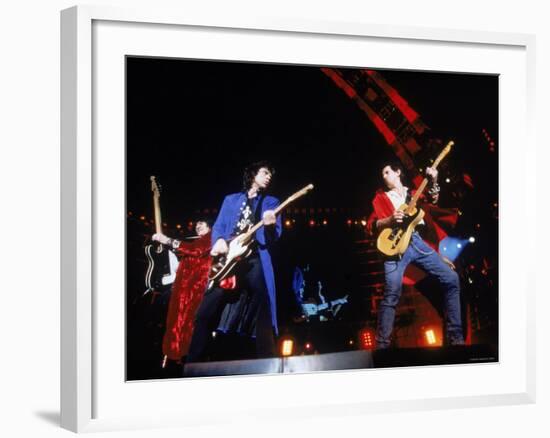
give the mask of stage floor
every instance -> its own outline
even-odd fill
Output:
[[[341,370],[419,366],[450,365],[495,362],[499,361],[496,347],[487,345],[468,346],[394,349],[375,351],[364,350],[322,354],[259,359],[226,361],[191,363],[184,365],[183,376],[188,377],[222,376],[233,375],[266,374],[286,374]]]

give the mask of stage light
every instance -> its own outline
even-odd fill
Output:
[[[309,222],[309,226],[311,226],[311,227],[315,226],[315,222],[314,220],[310,220]]]
[[[429,329],[425,330],[425,335],[426,341],[428,345],[432,345],[436,344],[437,341],[435,333],[433,329]]]
[[[445,182],[448,183],[450,183],[450,179],[448,178],[446,178]]]
[[[367,225],[367,222],[364,220],[362,220],[361,223],[364,227],[365,226]]]
[[[312,346],[312,344],[308,342],[308,343],[305,344],[305,349],[307,350],[311,350]]]
[[[285,226],[290,227],[292,224],[293,223],[289,220],[286,220],[285,222]]]
[[[375,345],[375,340],[374,331],[371,329],[367,328],[360,331],[359,336],[360,345],[362,349],[369,350],[373,349]]]
[[[284,339],[282,343],[281,352],[282,356],[288,356],[292,355],[293,351],[294,341],[291,339]]]
[[[439,244],[439,251],[444,254],[450,261],[454,262],[470,241],[465,238],[446,236]]]
[[[181,224],[177,224],[176,227],[177,229],[181,229]]]
[[[352,225],[352,223],[353,223],[351,219],[348,219],[347,221],[347,225]]]
[[[323,222],[323,225],[327,225],[328,223],[328,221],[327,220],[323,220],[322,224]]]
[[[145,221],[145,216],[140,216],[140,220]]]
[[[218,332],[214,331],[211,333],[212,337],[212,338],[216,338],[217,334],[217,333]]]
[[[471,243],[474,243],[475,241],[475,239],[472,235],[469,239],[470,244]]]

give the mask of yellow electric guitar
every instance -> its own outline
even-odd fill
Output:
[[[377,240],[377,248],[384,254],[388,256],[401,255],[406,251],[415,228],[423,218],[425,213],[421,208],[417,207],[417,203],[428,183],[428,178],[424,178],[418,189],[412,198],[409,204],[403,204],[398,208],[405,213],[403,222],[392,227],[384,228],[380,233]],[[455,142],[450,141],[436,159],[431,167],[435,169],[450,151]]]

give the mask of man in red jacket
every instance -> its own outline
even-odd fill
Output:
[[[399,301],[402,291],[403,275],[408,265],[412,263],[424,270],[427,274],[435,276],[443,287],[445,296],[444,300],[446,313],[445,321],[448,343],[452,345],[464,345],[461,319],[460,302],[460,284],[458,275],[442,257],[420,237],[419,233],[415,231],[412,236],[409,246],[403,255],[386,258],[384,262],[385,282],[384,295],[379,305],[376,339],[378,349],[389,348],[395,317],[395,309]],[[377,191],[372,202],[373,211],[368,221],[367,226],[371,234],[377,234],[383,229],[401,224],[404,219],[404,213],[398,210],[399,206],[410,201],[411,194],[402,181],[405,172],[399,163],[389,163],[382,168],[382,176],[386,189]],[[437,181],[438,171],[429,167],[426,172],[431,184],[428,193],[431,202],[435,204],[438,200],[440,190]],[[424,225],[423,219],[418,226]]]

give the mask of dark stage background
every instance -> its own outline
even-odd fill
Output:
[[[278,314],[282,334],[313,343],[312,351],[323,352],[361,348],[360,331],[375,326],[375,310],[380,291],[373,280],[378,274],[376,261],[364,258],[373,249],[361,222],[369,215],[372,196],[380,184],[380,163],[395,156],[382,135],[360,109],[319,67],[141,58],[129,57],[127,61],[127,317],[128,379],[141,379],[170,376],[169,371],[160,370],[162,334],[168,293],[154,298],[143,297],[146,260],[142,249],[153,229],[150,175],[155,175],[162,186],[161,203],[165,234],[174,237],[190,235],[193,218],[199,212],[215,216],[225,195],[241,190],[242,168],[253,160],[268,159],[277,169],[271,192],[283,202],[286,197],[311,182],[315,185],[314,191],[291,206],[284,216],[286,222],[276,261],[277,271]],[[459,208],[459,220],[451,235],[462,238],[475,237],[475,243],[466,245],[456,261],[462,281],[465,321],[469,331],[469,343],[498,343],[498,289],[497,280],[498,230],[498,77],[485,75],[377,70],[393,86],[431,129],[421,138],[423,151],[416,156],[415,165],[424,168],[448,140],[455,140],[456,146],[440,168],[441,206]],[[297,308],[291,288],[292,273],[296,264],[311,263],[314,277],[323,282],[323,292],[328,300],[348,294],[350,299],[333,321],[295,324]],[[403,296],[404,310],[398,317],[396,333],[404,333],[402,346],[422,318],[440,310],[436,294],[425,301],[412,292]],[[228,340],[228,357],[246,355],[246,347],[235,347]]]

